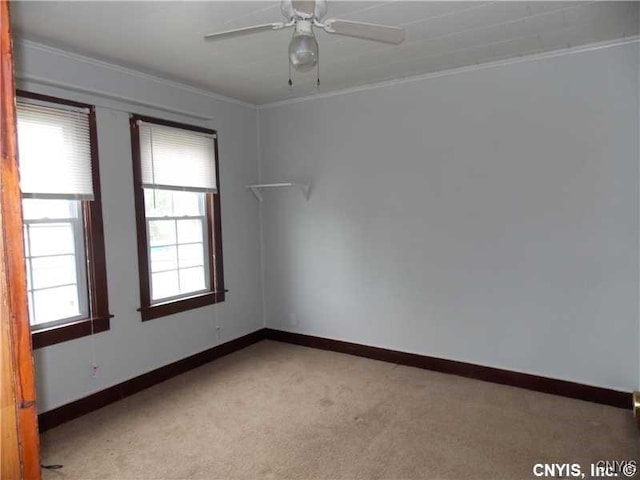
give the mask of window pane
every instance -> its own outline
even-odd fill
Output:
[[[176,246],[169,246],[165,247],[151,247],[151,271],[156,272],[170,270],[174,270],[178,269]]]
[[[73,254],[75,249],[72,225],[68,223],[50,223],[46,224],[29,224],[30,246],[30,255],[34,256],[67,254]]]
[[[177,216],[200,216],[204,215],[204,193],[154,189],[144,189],[145,203],[145,216],[150,217]]]
[[[25,224],[23,227],[24,245],[25,252],[25,256],[28,257],[30,256],[29,245],[29,241],[28,234],[29,236],[28,228]]]
[[[80,315],[80,310],[76,285],[55,288],[36,291],[33,292],[33,302],[36,316],[35,323],[39,324],[65,318],[74,317]]]
[[[34,325],[35,323],[35,315],[33,298],[33,294],[32,292],[28,292],[28,308],[30,325]]]
[[[178,247],[179,259],[179,265],[181,269],[186,267],[203,266],[204,262],[203,244],[190,244],[188,245],[181,245]]]
[[[173,216],[172,199],[171,192],[166,190],[150,189],[144,189],[145,215],[148,217],[154,217]]]
[[[197,219],[195,220],[178,220],[177,226],[178,230],[178,243],[189,243],[202,242],[203,240],[202,236],[203,224],[202,220]]]
[[[152,299],[157,300],[163,298],[179,295],[178,274],[176,270],[172,271],[152,274]]]
[[[181,293],[185,293],[203,290],[207,288],[205,281],[205,272],[204,267],[198,267],[194,268],[182,269],[179,271],[180,277],[180,281]]]
[[[33,288],[31,280],[32,275],[31,274],[31,261],[28,259],[25,260],[26,266],[27,290],[29,291],[33,289]]]
[[[58,219],[77,218],[77,201],[53,199],[35,199],[26,198],[22,199],[23,213],[24,220],[45,219]]]
[[[175,244],[176,242],[175,220],[153,220],[148,222],[149,226],[149,241],[151,246]]]
[[[76,265],[74,255],[66,255],[64,256],[34,258],[30,261],[33,280],[33,288],[37,289],[76,283]]]
[[[208,287],[206,257],[208,251],[206,230],[205,193],[145,189],[145,213],[147,217],[149,249],[149,264],[151,279],[151,296],[153,302],[171,297],[185,296],[193,292],[206,290]],[[174,219],[157,218],[162,216],[178,217]],[[179,217],[197,217],[184,219]]]
[[[204,214],[203,200],[205,195],[205,193],[176,191],[172,193],[174,198],[173,202],[174,206],[174,216],[200,216]]]

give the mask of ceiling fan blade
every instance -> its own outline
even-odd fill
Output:
[[[405,39],[405,29],[400,27],[395,27],[342,20],[331,19],[324,22],[324,30],[329,33],[353,37],[391,44],[401,44]]]
[[[299,13],[309,17],[310,18],[314,16],[315,10],[315,0],[292,0],[293,9]]]
[[[244,35],[252,34],[264,31],[271,30],[278,30],[286,27],[287,25],[281,22],[277,22],[279,23],[274,23],[259,25],[237,29],[204,35],[204,39],[208,41],[215,40],[221,40]]]

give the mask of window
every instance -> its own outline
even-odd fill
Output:
[[[224,301],[225,297],[222,257],[220,203],[218,183],[217,138],[215,131],[142,116],[132,115],[130,124],[131,128],[138,241],[141,305],[140,310],[143,321]]]
[[[149,245],[151,296],[151,302],[164,301],[210,290],[211,285],[208,264],[205,260],[209,251],[208,235],[205,235],[207,222],[205,205],[207,194],[195,192],[181,192],[157,189],[159,190],[145,190],[145,205],[146,223]]]
[[[34,327],[56,323],[63,323],[88,316],[88,292],[86,278],[86,257],[84,251],[84,227],[81,214],[81,201],[54,199],[44,200],[23,198],[24,233],[30,324]]]
[[[17,114],[20,185],[23,197],[22,204],[29,313],[34,349],[110,329],[109,321],[103,232],[98,169],[95,112],[92,106],[26,92],[17,92]]]

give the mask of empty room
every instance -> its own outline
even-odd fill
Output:
[[[1,104],[0,235],[2,379],[1,479],[96,480],[354,479],[429,480],[640,477],[640,1],[354,1],[332,0],[199,1],[0,1]]]

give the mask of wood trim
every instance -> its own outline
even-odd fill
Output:
[[[35,404],[36,398],[33,357],[27,303],[27,289],[18,162],[15,97],[9,4],[8,0],[0,0],[0,233],[1,237],[0,244],[0,333],[2,356],[2,431],[2,450],[0,466],[0,476],[10,478],[40,479],[39,439]]]
[[[146,321],[193,309],[225,301],[226,297],[225,293],[222,245],[221,210],[218,148],[217,131],[142,115],[132,114],[130,118],[130,125],[133,168],[133,182],[137,237],[140,297],[141,306],[139,309],[142,321]],[[215,163],[215,168],[218,190],[215,194],[207,193],[205,202],[207,233],[209,242],[209,270],[211,290],[203,294],[158,304],[151,304],[151,286],[149,272],[149,262],[147,246],[148,241],[146,225],[144,191],[142,187],[142,173],[139,130],[138,121],[140,121],[214,135]]]
[[[2,449],[0,453],[0,478],[22,478],[22,449],[20,443],[20,427],[17,392],[18,386],[16,359],[16,348],[14,344],[13,327],[14,322],[10,296],[11,292],[10,273],[7,269],[7,261],[8,253],[5,244],[4,211],[9,207],[4,203],[9,200],[3,188],[3,179],[6,167],[11,168],[11,163],[15,161],[16,150],[15,137],[15,113],[13,105],[14,101],[12,89],[13,75],[11,40],[9,30],[8,3],[3,0],[0,6],[0,26],[1,30],[0,43],[1,50],[0,79],[1,96],[0,113],[0,146],[1,154],[0,175],[0,260],[0,326],[0,413],[1,423],[0,440]]]
[[[165,303],[152,305],[146,307],[142,307],[137,310],[141,312],[142,321],[145,321],[201,307],[214,304],[219,302],[217,295],[217,292],[208,292],[203,294],[192,296],[194,297],[183,298]],[[220,295],[224,296],[224,292]]]
[[[171,121],[154,117],[136,114],[132,114],[132,117],[135,117],[136,121],[141,121],[169,127],[176,128],[193,131],[216,136],[217,132],[214,130],[192,125],[188,124]]]
[[[110,315],[105,317],[100,317],[93,319],[84,319],[68,323],[39,330],[32,331],[32,336],[33,348],[37,349],[90,335],[110,330],[110,318],[114,317]]]
[[[47,95],[23,90],[18,88],[16,91],[16,96],[19,97],[27,98],[44,102],[57,104],[70,106],[82,109],[86,109],[93,110],[94,106],[87,104],[71,100]]]
[[[403,365],[451,374],[546,393],[628,409],[632,408],[632,393],[587,385],[566,381],[462,362],[403,352],[365,345],[267,328],[263,331],[266,339],[289,343],[363,357]]]
[[[94,320],[107,318],[106,329],[109,329],[108,318],[112,316],[109,313],[106,258],[104,236],[104,230],[102,210],[100,173],[99,160],[99,145],[95,107],[90,105],[89,125],[92,171],[92,178],[94,194],[94,199],[88,202],[84,202],[85,234],[88,267],[87,271],[90,291],[90,308],[91,316]]]
[[[40,431],[44,431],[117,401],[190,370],[253,344],[263,339],[263,329],[257,331],[222,344],[152,371],[63,406],[43,413],[39,415]]]
[[[151,304],[149,271],[148,266],[149,262],[147,248],[147,239],[146,224],[144,202],[144,191],[141,187],[142,183],[141,158],[139,134],[139,129],[137,123],[138,117],[131,115],[130,120],[131,145],[133,164],[133,173],[134,205],[136,221],[138,256],[140,300],[143,309]]]
[[[21,455],[18,410],[18,402],[16,396],[16,387],[14,353],[12,347],[12,338],[10,322],[11,315],[7,303],[3,301],[0,310],[0,407],[2,450],[0,456],[0,478],[20,478],[22,474]],[[6,290],[5,262],[5,252],[3,238],[0,234],[0,270],[3,274],[0,278],[0,289]]]
[[[219,170],[219,162],[218,141],[217,136],[214,140],[215,171],[217,186],[217,192],[214,194],[210,194],[211,199],[208,203],[209,213],[208,217],[210,237],[210,244],[215,256],[215,262],[210,253],[211,265],[215,267],[214,282],[217,302],[225,301],[225,291],[222,240],[221,203],[221,182]]]
[[[110,326],[109,319],[113,317],[109,312],[106,261],[101,196],[101,190],[99,160],[99,149],[95,106],[66,99],[20,90],[15,93],[20,97],[33,99],[50,103],[88,109],[90,150],[94,196],[94,200],[82,202],[82,210],[84,227],[87,267],[89,306],[90,318],[84,319],[53,327],[32,331],[34,349],[40,348],[108,330]]]
[[[624,392],[516,372],[398,351],[272,329],[264,328],[170,364],[57,408],[40,414],[38,418],[41,432],[86,414],[221,357],[247,347],[264,339],[353,355],[387,362],[430,370],[572,398],[628,409],[632,409],[632,393]]]

